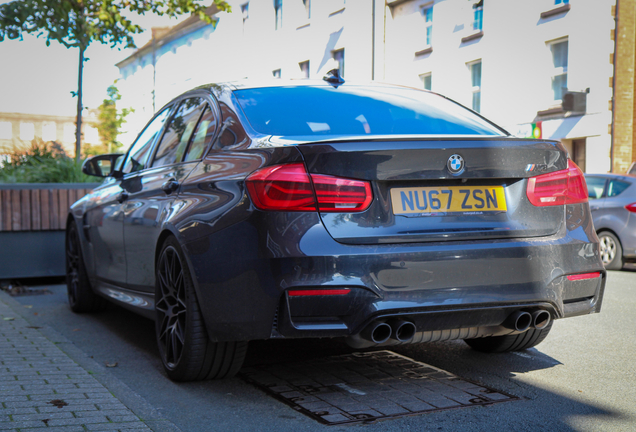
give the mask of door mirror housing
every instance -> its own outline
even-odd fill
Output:
[[[123,154],[106,154],[94,156],[85,160],[82,166],[82,172],[88,175],[103,178],[111,176],[117,178],[121,177],[121,173],[118,169],[117,163],[119,158],[123,156]]]

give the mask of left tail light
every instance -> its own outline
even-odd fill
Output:
[[[530,202],[536,206],[551,206],[571,204],[583,203],[588,201],[588,189],[582,172],[576,164],[572,161],[568,159],[568,168],[566,169],[529,178],[527,186],[527,196]]]
[[[319,174],[308,174],[303,163],[294,163],[267,167],[258,170],[248,176],[246,182],[248,192],[255,206],[262,210],[290,211],[351,212],[361,212],[367,209],[371,203],[373,198],[370,183],[366,181],[343,178]]]

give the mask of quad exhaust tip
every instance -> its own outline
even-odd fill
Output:
[[[549,324],[551,320],[551,316],[549,312],[545,310],[537,310],[532,313],[532,324],[534,328],[540,330],[546,328]]]
[[[376,322],[366,327],[361,334],[362,338],[373,342],[379,344],[386,342],[391,336],[392,332],[391,326],[384,322]]]
[[[504,326],[510,328],[519,332],[523,332],[529,329],[533,322],[532,316],[529,312],[523,311],[516,311],[509,316],[504,323]]]
[[[396,340],[400,342],[408,342],[415,336],[416,328],[412,322],[396,319],[389,322],[392,332],[391,338]]]
[[[540,309],[532,312],[532,313],[522,310],[514,312],[504,321],[503,325],[508,328],[520,332],[524,332],[532,327],[532,328],[540,330],[545,328],[551,323],[551,314],[546,310]]]

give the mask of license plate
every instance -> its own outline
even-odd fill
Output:
[[[456,213],[502,212],[507,210],[504,188],[500,186],[453,186],[451,187],[423,187],[395,188],[391,189],[391,198],[394,214],[398,215],[411,214]]]

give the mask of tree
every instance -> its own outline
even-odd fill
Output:
[[[92,42],[99,42],[103,44],[109,44],[113,47],[122,44],[130,48],[134,48],[133,34],[140,34],[144,30],[123,15],[127,13],[144,14],[148,12],[173,17],[184,14],[197,14],[201,20],[212,24],[211,14],[217,10],[232,11],[225,0],[213,0],[215,7],[211,9],[201,4],[199,0],[15,0],[10,2],[0,5],[0,42],[6,38],[13,39],[21,38],[26,33],[45,37],[47,46],[54,40],[69,48],[79,48],[78,77],[77,102],[76,143],[76,160],[79,161],[81,150],[82,95],[82,77],[85,51]]]
[[[98,122],[97,129],[102,142],[101,148],[97,149],[101,153],[111,153],[123,146],[117,139],[122,125],[125,121],[126,116],[135,110],[125,108],[120,110],[117,109],[117,102],[122,99],[117,88],[113,83],[107,90],[108,98],[104,99],[102,103],[98,108]]]

